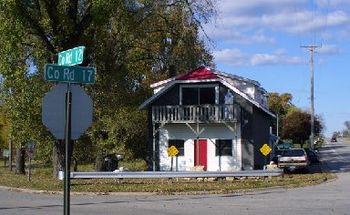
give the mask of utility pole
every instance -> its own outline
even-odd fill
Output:
[[[304,45],[306,46],[301,46],[301,48],[304,48],[308,50],[310,54],[310,62],[309,60],[310,66],[310,79],[311,83],[310,84],[311,90],[310,88],[311,94],[310,98],[311,102],[311,114],[311,123],[310,121],[311,126],[310,143],[310,149],[313,149],[314,145],[314,55],[315,49],[322,47],[319,45]]]

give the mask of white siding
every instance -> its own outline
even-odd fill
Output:
[[[207,171],[220,171],[219,156],[215,156],[216,149],[215,148],[215,139],[233,139],[232,156],[221,156],[221,171],[229,171],[240,170],[242,161],[241,158],[241,146],[239,126],[238,123],[236,132],[233,132],[223,124],[216,125],[200,125],[199,130],[205,129],[198,139],[207,139]],[[178,171],[191,171],[194,165],[194,141],[196,136],[192,130],[187,126],[183,124],[170,124],[165,126],[159,131],[160,151],[160,169],[163,171],[170,171],[171,159],[167,154],[168,142],[169,139],[184,139],[184,156],[178,156]],[[173,169],[175,172],[176,166],[176,158],[173,159]],[[196,125],[191,125],[194,130],[197,130]],[[234,129],[234,124],[230,126]]]

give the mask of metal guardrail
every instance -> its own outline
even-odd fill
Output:
[[[138,172],[70,172],[71,179],[140,179],[163,178],[212,178],[235,177],[267,177],[280,176],[283,174],[283,170],[244,170],[246,171],[228,172],[196,172],[190,171],[172,172],[158,171],[154,172],[150,171]]]

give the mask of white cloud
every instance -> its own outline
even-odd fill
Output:
[[[328,15],[327,16],[327,22],[326,24],[332,27],[335,26],[346,24],[350,24],[350,20],[349,16],[346,12],[339,10],[334,12],[333,12]]]
[[[270,54],[264,53],[262,54],[256,54],[251,57],[250,61],[251,65],[277,65],[290,64],[290,65],[305,64],[306,62],[306,60],[298,56],[292,56],[276,54]]]
[[[341,49],[335,45],[323,45],[319,50],[318,48],[317,53],[322,54],[339,54],[341,53]]]
[[[219,15],[216,27],[226,29],[226,32],[238,31],[240,32],[249,31],[258,28],[270,29],[276,31],[282,31],[296,33],[305,33],[310,32],[315,33],[316,30],[319,33],[326,30],[330,27],[336,27],[344,25],[350,25],[350,16],[341,8],[337,10],[328,10],[324,11],[320,10],[315,11],[311,9],[307,9],[308,0],[249,0],[243,1],[221,0],[218,7]],[[215,25],[209,28],[215,29]]]
[[[216,61],[225,63],[233,65],[242,65],[246,63],[247,59],[247,57],[238,49],[223,49],[225,50],[215,51],[213,52]]]
[[[261,31],[254,33],[251,38],[251,42],[254,43],[267,43],[271,44],[275,43],[275,38],[271,37],[269,37],[266,35]]]
[[[219,12],[224,14],[225,16],[230,14],[243,15],[241,14],[248,15],[255,15],[265,13],[271,13],[285,11],[283,12],[301,8],[304,6],[307,0],[282,0],[284,1],[278,0],[251,0],[239,1],[225,0],[221,0],[218,5],[219,7]]]
[[[337,7],[346,6],[350,5],[350,2],[347,0],[316,0],[316,2],[315,2],[318,7],[322,8]]]
[[[271,28],[275,30],[296,33],[319,32],[326,30],[330,27],[336,27],[341,26],[346,24],[350,24],[350,18],[348,14],[343,11],[335,11],[330,13],[326,15],[322,14],[316,14],[311,11],[298,11],[300,12],[284,13],[280,13],[264,15],[261,18],[261,25]]]
[[[251,44],[260,43],[271,44],[275,43],[275,38],[267,35],[261,30],[250,32],[242,32],[237,30],[220,27],[220,28],[213,29],[215,28],[205,30],[207,34],[210,38],[215,38],[216,40],[230,42],[230,43],[245,44]]]
[[[206,25],[205,29],[210,38],[217,42],[222,49],[214,51],[215,61],[233,65],[284,65],[294,65],[307,63],[307,58],[289,55],[286,50],[293,46],[296,48],[302,44],[308,44],[312,39],[314,43],[321,44],[332,40],[334,44],[349,38],[350,33],[350,18],[349,9],[345,7],[338,7],[341,5],[346,5],[350,6],[350,0],[316,0],[312,3],[308,0],[247,0],[243,1],[219,0],[218,5],[219,16],[215,24]],[[323,55],[330,54],[338,54],[342,51],[335,45],[325,45],[322,49],[318,49],[318,53]],[[282,49],[275,49],[275,51],[265,51],[275,46],[285,47]],[[300,44],[291,44],[285,39],[291,39],[291,43],[296,43],[298,39]],[[312,7],[312,4],[317,4],[317,8]]]
[[[224,63],[233,65],[237,66],[242,65],[250,65],[254,66],[263,65],[273,65],[290,64],[294,65],[299,64],[305,64],[306,60],[300,57],[296,56],[290,56],[286,54],[283,49],[278,49],[272,53],[245,54],[241,50],[237,49],[225,49],[218,51],[214,51],[214,55],[216,62]]]
[[[286,49],[280,48],[278,50],[277,48],[274,52],[274,54],[278,55],[282,55],[286,54],[287,50],[286,52]]]
[[[277,55],[267,54],[256,54],[251,57],[250,62],[253,65],[260,65],[275,64],[279,63],[279,60]]]
[[[290,64],[294,65],[301,64],[306,64],[307,62],[304,58],[297,56],[291,56],[284,59],[285,64]]]

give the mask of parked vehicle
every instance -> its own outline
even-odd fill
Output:
[[[274,149],[276,150],[273,152],[271,162],[272,160],[274,164],[278,164],[278,159],[281,155],[283,151],[283,150]]]
[[[304,169],[309,165],[309,161],[306,153],[304,149],[298,148],[300,149],[289,149],[283,150],[281,154],[278,158],[278,167],[287,170],[292,171],[296,169]]]
[[[282,142],[275,145],[275,146],[277,150],[283,150],[293,148],[293,144],[288,142]]]
[[[334,136],[333,136],[330,141],[333,142],[337,142],[337,138]]]
[[[278,156],[279,158],[281,154],[284,150],[291,149],[293,146],[293,144],[288,142],[281,142],[283,141],[279,142],[279,143],[274,145],[274,150],[272,154],[272,158],[271,161],[273,161],[276,165],[278,162]]]
[[[305,151],[307,155],[308,159],[311,165],[312,164],[316,164],[320,163],[319,157],[316,151],[311,149],[305,149]]]

